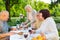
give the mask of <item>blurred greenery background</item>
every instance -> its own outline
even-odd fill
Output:
[[[19,21],[19,15],[22,14],[25,16],[26,16],[26,12],[24,8],[27,4],[30,4],[34,10],[35,9],[37,11],[41,10],[42,9],[49,9],[50,12],[52,17],[53,17],[57,25],[59,25],[58,27],[59,35],[60,33],[60,26],[59,28],[60,25],[60,0],[54,1],[54,2],[51,0],[51,3],[50,4],[42,2],[43,1],[31,0],[0,0],[0,11],[5,10],[7,10],[9,12],[10,16],[10,21],[7,23],[11,26],[17,25],[16,24],[16,20],[18,19]],[[23,20],[24,22],[25,17]]]

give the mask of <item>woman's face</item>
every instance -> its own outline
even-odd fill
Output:
[[[38,13],[37,15],[37,19],[41,21],[44,20],[43,15],[42,17],[42,13]]]
[[[33,10],[29,7],[27,7],[26,10],[27,12],[31,12]]]
[[[1,15],[1,19],[4,21],[7,21],[9,18],[9,14],[7,13],[2,12],[4,13]]]

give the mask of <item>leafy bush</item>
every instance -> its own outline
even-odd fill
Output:
[[[25,22],[26,18],[25,17],[20,19],[20,17],[11,17],[11,21],[10,21],[7,23],[11,26],[16,26],[16,24],[22,24],[20,23]]]
[[[59,37],[60,35],[60,29],[58,29]]]
[[[60,23],[60,17],[53,17],[56,23]]]

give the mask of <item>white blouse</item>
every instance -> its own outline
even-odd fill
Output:
[[[49,40],[59,40],[58,36],[59,38],[58,33],[58,31],[56,27],[56,25],[52,17],[48,17],[47,19],[43,21],[39,29],[36,30],[36,34],[37,33],[43,32],[46,36],[46,39]]]

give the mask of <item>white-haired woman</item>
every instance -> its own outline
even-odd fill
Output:
[[[29,26],[31,24],[32,27],[32,24],[35,20],[35,18],[37,11],[33,9],[30,5],[26,5],[25,8],[25,9],[27,13],[27,21],[26,21],[28,24]]]
[[[35,16],[37,12],[35,12],[37,11],[33,9],[30,5],[26,5],[25,8],[25,9],[27,13],[27,18],[30,22],[31,21],[35,20]]]
[[[7,33],[9,29],[8,24],[7,26],[7,21],[9,17],[9,12],[7,11],[1,11],[0,14],[0,40],[5,40],[6,38],[5,37],[9,36],[13,34],[15,34],[11,32]],[[2,39],[3,38],[5,39]]]

